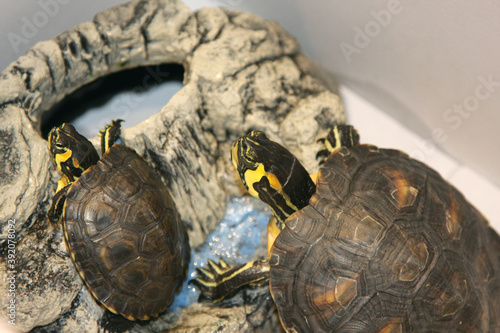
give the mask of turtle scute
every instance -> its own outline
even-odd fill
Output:
[[[97,164],[84,172],[81,178],[73,184],[66,200],[64,230],[68,246],[80,274],[92,293],[105,307],[130,319],[146,319],[156,316],[167,308],[186,277],[190,253],[187,235],[168,190],[154,170],[133,150],[120,144],[114,144]]]
[[[500,330],[500,316],[498,301],[500,297],[500,244],[498,235],[490,229],[486,220],[464,198],[459,192],[428,167],[395,150],[379,149],[373,146],[360,145],[341,149],[326,161],[319,173],[316,192],[310,200],[310,205],[292,215],[286,222],[287,227],[277,237],[271,254],[270,287],[284,327],[289,331],[312,332],[352,332],[357,331],[380,332],[413,332],[432,331],[491,332]]]

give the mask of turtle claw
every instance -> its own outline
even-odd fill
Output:
[[[213,302],[217,302],[223,299],[227,293],[225,290],[224,283],[234,270],[234,267],[222,259],[217,263],[209,259],[205,268],[201,267],[196,269],[198,275],[195,279],[191,280],[191,283],[195,284],[200,291],[200,298],[209,300]]]
[[[209,259],[206,268],[201,267],[197,269],[198,275],[204,276],[195,280],[202,280],[206,282],[215,282],[218,280],[224,279],[225,275],[235,267],[227,263],[222,259],[217,263]]]
[[[208,260],[208,267],[209,265],[211,271],[215,272],[220,275],[222,275],[233,268],[233,266],[227,263],[222,259],[220,259],[219,263],[215,263],[214,261],[210,260]]]
[[[121,133],[121,124],[123,121],[121,118],[116,120],[112,120],[110,124],[106,125],[104,129],[100,130],[99,135],[101,139],[101,151],[102,155],[111,148],[118,139]]]

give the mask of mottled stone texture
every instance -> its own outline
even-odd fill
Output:
[[[85,320],[73,318],[84,304],[94,302],[72,302],[82,285],[66,254],[64,243],[53,242],[61,236],[47,222],[45,215],[53,196],[58,176],[50,162],[46,142],[40,135],[41,115],[77,89],[103,76],[128,68],[165,63],[181,63],[185,69],[184,87],[155,115],[138,125],[122,131],[123,142],[134,148],[158,170],[171,190],[182,218],[188,227],[191,245],[198,246],[224,214],[225,199],[229,194],[243,194],[236,183],[229,159],[229,145],[235,138],[251,129],[265,130],[273,139],[286,143],[312,171],[316,164],[315,155],[318,140],[332,124],[344,121],[343,109],[334,87],[300,51],[298,43],[277,24],[249,14],[223,9],[203,9],[195,13],[177,0],[144,0],[131,2],[97,14],[92,21],[83,23],[47,41],[41,42],[0,73],[0,236],[5,250],[9,220],[14,221],[17,246],[17,328],[27,331],[34,327],[52,322],[71,307],[73,313],[62,317],[66,331],[75,332],[79,322],[87,322],[90,327],[97,327],[88,314]],[[196,316],[208,325],[207,332],[221,326],[225,332],[252,331],[255,326],[263,330],[272,327],[264,322],[274,310],[271,306],[258,306],[269,311],[249,318],[243,299],[238,307],[220,308],[198,304],[174,316],[172,330],[178,332],[206,330],[190,326]],[[0,270],[0,292],[5,295],[6,255],[2,255]],[[1,311],[7,313],[6,304],[2,295]]]

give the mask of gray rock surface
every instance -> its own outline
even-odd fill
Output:
[[[191,245],[198,246],[222,217],[227,196],[244,193],[235,178],[228,156],[230,144],[235,138],[251,129],[264,130],[273,138],[286,144],[314,172],[317,141],[335,123],[345,121],[341,103],[334,86],[300,51],[298,43],[277,24],[246,13],[212,8],[194,12],[176,0],[137,0],[97,14],[92,21],[83,23],[47,41],[40,42],[0,74],[0,229],[0,241],[6,251],[9,232],[15,234],[17,245],[16,267],[17,271],[17,328],[25,331],[51,322],[67,311],[81,288],[81,282],[65,253],[64,242],[55,247],[51,239],[61,237],[48,225],[45,215],[52,199],[59,176],[50,163],[46,140],[40,136],[41,116],[69,94],[100,77],[129,68],[164,63],[181,63],[185,69],[184,87],[155,115],[138,125],[122,131],[123,142],[134,148],[158,170],[171,190],[182,218],[188,227]],[[255,327],[265,328],[267,315],[260,315],[249,321],[244,303],[229,310],[198,304],[178,315],[178,321],[171,326],[174,331],[193,331],[185,319],[197,316],[211,316],[229,331],[250,331]],[[5,294],[7,274],[7,255],[0,257],[0,293]],[[0,302],[0,312],[8,314],[7,301]],[[79,319],[74,319],[64,330],[70,332]],[[219,317],[213,313],[205,314],[208,307],[220,314],[230,312]],[[15,229],[9,229],[8,221],[15,221]]]
[[[4,314],[14,314],[8,319],[13,321],[16,327],[24,331],[39,325],[45,325],[50,323],[61,314],[69,310],[73,299],[82,287],[82,282],[70,258],[64,254],[65,246],[60,233],[54,233],[47,225],[45,217],[39,213],[38,217],[30,231],[20,241],[16,240],[15,253],[15,264],[0,264],[0,289],[3,295],[0,299],[0,306]],[[14,312],[9,310],[13,298],[15,302]],[[15,294],[15,298],[7,295],[11,289]],[[2,258],[7,258],[6,254],[2,252]]]

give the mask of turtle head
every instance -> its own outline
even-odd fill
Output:
[[[258,131],[253,131],[237,139],[232,146],[232,162],[241,180],[251,195],[261,200],[269,205],[278,221],[278,225],[284,226],[284,222],[288,216],[306,206],[315,191],[315,186],[307,172],[294,155],[281,145],[269,139],[265,133]]]
[[[48,138],[48,144],[50,155],[56,166],[56,168],[66,176],[70,182],[74,181],[88,168],[96,163],[99,159],[97,152],[91,142],[77,132],[75,128],[70,124],[65,123],[60,126],[54,127],[50,132]]]

